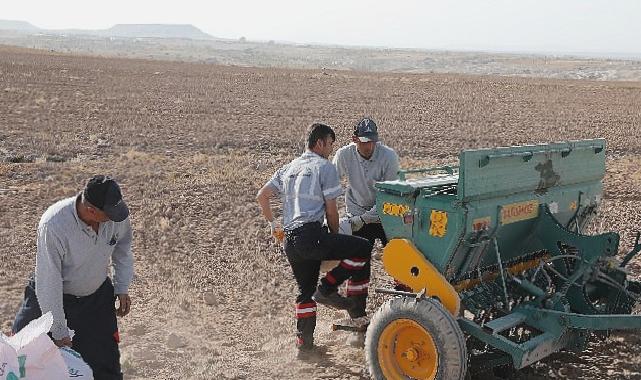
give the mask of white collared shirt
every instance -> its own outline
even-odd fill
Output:
[[[118,223],[111,221],[100,223],[97,233],[78,217],[76,205],[79,195],[59,201],[49,207],[40,220],[37,235],[37,249],[35,279],[38,302],[43,313],[52,311],[54,322],[51,331],[55,340],[69,335],[63,308],[63,293],[78,296],[86,296],[94,293],[107,278],[109,264],[113,266],[113,280],[115,294],[127,293],[129,285],[133,277],[133,256],[131,251],[132,231],[129,219]]]
[[[283,223],[285,231],[290,231],[310,222],[322,222],[325,216],[325,199],[334,199],[343,194],[335,167],[325,158],[311,151],[306,151],[305,153],[280,169],[274,174],[268,183],[279,192],[283,201]]]
[[[362,216],[365,223],[378,223],[380,219],[376,211],[376,190],[374,186],[376,182],[393,180],[398,179],[399,160],[395,151],[378,141],[370,159],[365,159],[358,153],[356,144],[352,143],[339,149],[332,160],[341,178],[347,177],[348,183],[345,199],[347,213],[351,216]]]

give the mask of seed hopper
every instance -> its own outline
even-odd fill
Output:
[[[386,272],[404,286],[406,290],[376,289],[392,296],[375,313],[367,331],[366,355],[370,372],[374,378],[399,379],[463,379],[471,373],[505,368],[520,369],[561,350],[582,351],[592,336],[614,330],[641,328],[641,316],[632,314],[641,286],[630,278],[625,266],[641,248],[638,235],[632,251],[619,257],[619,233],[610,232],[593,235],[584,231],[597,215],[605,170],[605,139],[595,139],[551,144],[461,151],[458,167],[401,170],[399,180],[377,183],[377,207],[385,232],[390,240],[381,258]]]

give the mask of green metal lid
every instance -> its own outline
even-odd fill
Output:
[[[429,175],[424,177],[412,179],[408,179],[380,182],[376,183],[375,187],[382,191],[389,192],[400,195],[418,194],[418,192],[422,189],[446,185],[454,185],[458,183],[458,173],[454,174],[441,174]]]
[[[554,190],[558,187],[597,181],[603,178],[605,171],[605,151],[606,143],[604,139],[584,140],[525,146],[505,147],[490,149],[467,150],[460,152],[461,175],[459,185],[459,197],[463,200],[482,199],[504,197],[513,194],[528,192],[538,195]]]

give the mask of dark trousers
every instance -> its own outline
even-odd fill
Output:
[[[369,261],[371,257],[372,245],[368,240],[353,236],[327,233],[319,223],[308,223],[297,229],[286,234],[284,249],[294,274],[299,290],[296,300],[296,310],[298,337],[307,340],[313,340],[313,334],[316,323],[316,304],[312,299],[318,283],[321,261],[326,260],[341,260],[339,264],[321,279],[320,291],[330,292],[336,290],[343,282],[348,281],[348,296],[350,287],[358,290],[362,298],[366,298],[370,274]]]
[[[350,317],[357,318],[366,315],[366,303],[369,281],[369,276],[366,282],[348,282],[347,287],[347,295],[352,298],[354,304],[355,304],[354,308],[348,310]],[[361,229],[353,233],[354,236],[361,237],[368,240],[372,246],[374,246],[377,238],[381,241],[382,246],[385,247],[388,241],[381,223],[369,223],[364,225]],[[371,271],[371,262],[367,261],[366,265],[363,269],[363,271],[369,274]]]
[[[376,238],[380,240],[383,247],[387,246],[388,240],[385,233],[381,223],[369,223],[364,225],[361,229],[353,233],[353,235],[362,237],[370,241],[374,246]],[[412,289],[402,284],[396,280],[394,280],[395,288],[396,290],[412,292]]]
[[[65,294],[63,296],[63,305],[68,327],[76,332],[73,338],[73,349],[81,354],[83,359],[92,368],[94,380],[123,380],[120,365],[119,338],[114,304],[115,300],[114,289],[111,281],[108,277],[97,291],[88,296],[81,297]],[[24,300],[17,315],[12,329],[15,334],[31,321],[38,318],[42,315],[35,293],[35,282],[32,277],[25,288]]]
[[[375,244],[375,240],[378,239],[380,240],[383,247],[385,247],[388,241],[381,223],[367,223],[359,230],[353,233],[354,236],[362,237],[368,240],[373,245]]]

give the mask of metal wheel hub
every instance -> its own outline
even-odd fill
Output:
[[[409,319],[396,319],[386,326],[381,335],[377,347],[382,371],[387,379],[404,379],[408,377],[415,379],[434,379],[437,373],[438,365],[438,351],[431,334],[416,321]]]
[[[408,348],[403,354],[403,355],[407,360],[411,362],[415,362],[418,358],[418,354],[417,350],[413,348]]]

